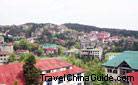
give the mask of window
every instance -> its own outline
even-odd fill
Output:
[[[117,70],[115,70],[117,69],[113,70],[113,73],[117,74]]]
[[[71,68],[70,67],[66,67],[67,70]]]
[[[60,79],[58,79],[58,84],[59,84],[63,83],[63,79],[58,78]]]
[[[50,73],[51,71],[52,70],[47,70],[46,73]]]
[[[62,69],[58,68],[60,69],[56,69],[57,73],[58,72]]]
[[[112,73],[112,69],[109,69],[108,67],[107,71],[108,73]]]
[[[77,85],[82,85],[82,83],[78,83]]]
[[[77,76],[80,77],[81,75],[81,73],[78,73]]]
[[[50,80],[45,81],[48,83],[45,85],[52,85],[52,81]]]

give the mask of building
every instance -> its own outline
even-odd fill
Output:
[[[28,53],[29,53],[29,50],[18,50],[20,49],[16,50],[16,54]]]
[[[119,36],[113,36],[109,38],[108,41],[109,42],[118,42],[122,39],[119,38]]]
[[[0,34],[0,43],[3,43],[4,42],[4,38],[3,35]]]
[[[97,41],[92,41],[88,38],[84,38],[86,39],[81,39],[80,41],[80,45],[81,49],[94,48],[96,45]]]
[[[41,60],[37,60],[36,65],[36,67],[42,70],[42,73],[43,75],[40,80],[42,80],[42,77],[49,76],[55,77],[59,76],[58,77],[70,74],[72,75],[73,74],[77,76],[84,76],[84,71],[83,69],[68,63],[62,60],[50,58],[51,59]],[[23,64],[21,63],[13,63],[15,64],[0,65],[0,85],[2,84],[7,85],[14,85],[14,82],[17,81],[18,83],[18,85],[25,85],[23,74],[23,70],[22,68]],[[56,80],[52,79],[52,81],[48,81],[48,79],[45,80],[47,81],[43,81],[43,85],[84,85],[84,81],[69,81],[67,80],[67,76],[66,76],[64,81],[62,81],[59,79]]]
[[[67,50],[63,53],[66,55],[71,56],[78,54],[79,54],[79,49],[73,48],[74,49]]]
[[[8,62],[9,58],[9,54],[8,53],[4,51],[0,51],[0,64],[4,64]]]
[[[115,79],[119,76],[124,76],[128,74],[126,73],[137,72],[138,72],[138,51],[126,51],[122,53],[121,53],[115,57],[103,64],[103,65],[105,68],[106,75],[107,73],[108,75],[113,77]]]
[[[88,34],[85,34],[81,37],[79,38],[81,47],[81,49],[89,48],[93,48],[97,46],[103,46],[101,44],[113,41],[118,41],[119,40],[117,36],[110,37],[110,33],[109,32],[101,31],[103,32],[92,31]]]
[[[32,38],[27,38],[27,39],[30,43],[34,43],[35,41],[35,37],[30,37]]]
[[[43,48],[46,55],[51,54],[57,54],[58,52],[58,45],[54,44],[51,44],[47,43],[43,45],[42,44],[42,48]]]
[[[133,76],[134,77],[134,81],[130,79],[129,82],[130,85],[138,85],[138,72],[131,72],[133,73],[128,73],[127,76]]]
[[[89,49],[90,48],[86,49],[81,49],[80,56],[83,58],[88,58],[92,59],[96,57],[100,59],[101,60],[102,59],[103,49],[101,48],[95,48]]]
[[[99,32],[97,35],[98,39],[104,43],[106,40],[107,39],[110,37],[110,33],[103,31],[104,32]]]
[[[13,44],[11,43],[4,43],[0,44],[0,51],[5,51],[9,53],[13,53]]]

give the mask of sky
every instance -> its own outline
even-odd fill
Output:
[[[30,22],[39,23],[52,23],[56,24],[71,23],[77,23],[95,26],[100,27],[117,28],[121,29],[138,30],[138,0],[0,0],[0,25],[10,25],[15,24],[17,25],[26,23]]]

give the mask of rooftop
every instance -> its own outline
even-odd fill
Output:
[[[15,64],[0,65],[0,84],[13,85],[15,81],[19,81],[18,82],[19,85],[24,85],[24,83],[23,70],[22,72],[23,68],[22,70],[23,63],[13,63]],[[63,71],[59,72],[49,73],[46,75],[58,76],[56,75],[61,76],[63,76],[63,74],[74,74],[83,72],[83,69],[80,68],[72,65],[73,64],[69,64],[68,62],[54,58],[48,58],[50,59],[42,60],[37,60],[36,67],[40,68],[42,70],[49,70],[65,67],[71,66],[74,68]]]
[[[59,46],[55,44],[45,43],[47,44],[43,44],[42,47],[45,48],[57,48]]]
[[[126,51],[122,53],[120,53],[120,54],[115,56],[115,57],[103,64],[104,66],[117,67],[123,62],[125,62],[133,69],[138,69],[138,51]]]

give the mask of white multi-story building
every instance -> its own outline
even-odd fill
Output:
[[[96,45],[97,41],[92,41],[86,38],[85,39],[81,39],[80,42],[81,49],[94,48]]]
[[[92,59],[95,57],[97,57],[101,60],[102,59],[103,49],[101,48],[93,48],[91,49],[82,49],[80,53],[81,58],[82,57],[86,57]]]
[[[0,52],[0,64],[3,64],[8,62],[9,58],[9,54],[6,52]]]

